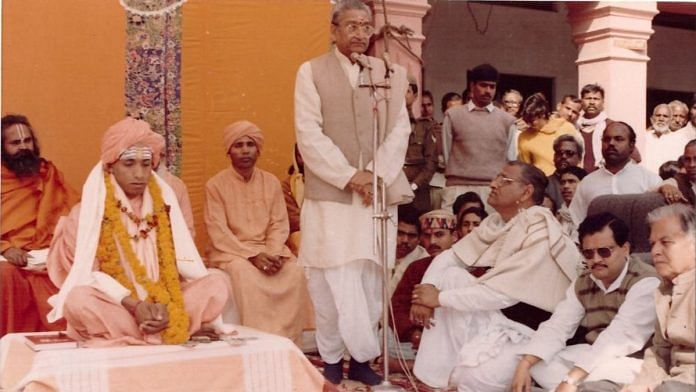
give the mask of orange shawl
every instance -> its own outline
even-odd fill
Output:
[[[1,183],[0,226],[1,242],[0,253],[11,247],[27,250],[41,249],[49,246],[52,238],[54,229],[60,217],[67,214],[75,203],[79,200],[79,196],[64,180],[62,175],[54,165],[49,161],[42,159],[40,168],[39,175],[31,178],[19,178],[9,169],[2,165],[1,170]]]

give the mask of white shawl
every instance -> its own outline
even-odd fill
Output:
[[[592,134],[592,146],[595,165],[598,165],[603,160],[602,151],[602,144],[601,142],[608,118],[606,112],[602,111],[599,115],[591,119],[588,119],[583,116],[580,117],[577,122],[579,128],[581,133],[583,128],[594,126],[594,130]],[[580,138],[581,142],[583,140],[581,136]],[[587,150],[585,147],[585,154]]]
[[[562,230],[558,222],[548,208],[533,206],[521,211],[506,223],[498,213],[491,214],[474,231],[452,246],[452,250],[465,265],[477,267],[494,267],[477,280],[482,283],[513,298],[551,312],[557,303],[564,298],[566,290],[571,281],[577,277],[577,265],[583,261],[574,243]]]
[[[50,297],[48,303],[54,307],[48,315],[48,321],[53,322],[63,317],[63,310],[67,296],[74,287],[84,285],[88,286],[94,284],[100,277],[101,272],[93,271],[93,267],[101,231],[101,227],[105,205],[106,189],[104,184],[103,163],[99,162],[91,171],[83,187],[77,233],[74,262],[65,281],[57,294]],[[166,182],[153,172],[152,174],[160,187],[164,202],[171,207],[169,211],[178,272],[185,280],[193,280],[206,276],[208,272],[203,263],[188,229],[175,194]],[[219,316],[213,323],[217,330],[222,330],[222,321]]]

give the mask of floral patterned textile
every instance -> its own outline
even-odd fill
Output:
[[[154,131],[163,135],[166,141],[166,155],[163,162],[175,174],[179,173],[182,149],[181,136],[181,101],[180,90],[181,68],[181,32],[182,10],[180,6],[173,11],[160,16],[143,16],[127,11],[126,32],[126,80],[125,87],[126,115],[141,119],[148,122]],[[177,0],[127,0],[127,4],[130,8],[142,11],[155,11],[171,5]]]

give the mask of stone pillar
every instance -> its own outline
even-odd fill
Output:
[[[591,83],[599,83],[605,90],[605,110],[610,118],[627,122],[634,128],[638,136],[638,147],[644,152],[646,116],[647,63],[649,59],[647,52],[648,40],[654,32],[652,28],[652,19],[658,13],[657,2],[621,2],[601,1],[588,3],[578,2],[567,3],[568,11],[568,21],[572,29],[573,39],[578,48],[578,94],[582,86]]]
[[[385,18],[382,1],[386,1],[387,20],[391,26],[398,28],[405,27],[414,33],[405,36],[393,30],[394,37],[388,37],[388,46],[390,57],[393,62],[402,66],[418,80],[419,96],[422,91],[423,82],[422,73],[423,66],[421,62],[422,54],[422,46],[425,39],[422,33],[422,19],[430,8],[426,0],[380,0],[372,2],[376,29],[379,32],[385,24]],[[385,39],[383,35],[379,35],[375,40],[370,54],[380,58],[385,49]],[[413,112],[417,119],[420,115],[420,97],[413,105]],[[399,44],[397,40],[403,43],[407,48]]]

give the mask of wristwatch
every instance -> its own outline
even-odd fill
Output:
[[[418,189],[418,185],[415,183],[411,183],[410,185],[412,190],[415,191]]]
[[[563,378],[562,383],[566,383],[572,386],[577,386],[580,384],[580,380],[577,379],[569,375],[567,375]]]

